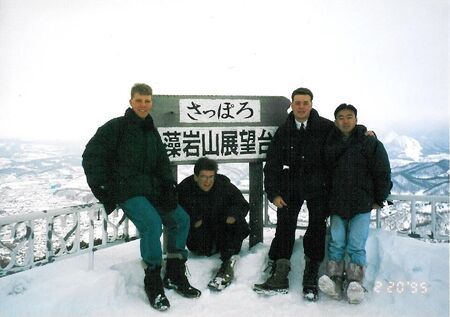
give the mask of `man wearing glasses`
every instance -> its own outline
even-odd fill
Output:
[[[249,226],[245,219],[249,209],[249,205],[238,188],[230,182],[229,178],[221,174],[217,174],[218,166],[217,162],[203,156],[196,163],[194,167],[194,174],[183,180],[177,187],[179,202],[190,216],[190,229],[186,245],[195,254],[208,256],[219,253],[222,264],[213,278],[208,285],[209,289],[220,291],[232,283],[234,275],[233,269],[242,245],[242,241],[249,235]]]

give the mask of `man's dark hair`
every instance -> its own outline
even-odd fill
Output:
[[[216,161],[208,158],[206,157],[201,157],[203,158],[199,158],[195,164],[194,169],[194,173],[197,177],[199,175],[202,170],[213,171],[216,173],[217,173],[218,167],[218,165]]]
[[[296,95],[309,95],[311,98],[311,102],[313,99],[313,93],[307,88],[297,88],[292,92],[291,99],[293,102],[295,94]]]
[[[139,93],[141,95],[146,95],[144,96],[152,95],[152,89],[149,85],[142,83],[137,83],[135,84],[134,84],[131,90],[131,98],[133,98],[135,94],[135,93]]]
[[[340,111],[345,110],[349,110],[353,112],[354,112],[355,118],[357,117],[357,110],[353,105],[349,104],[347,104],[343,103],[338,106],[334,112],[334,116],[336,120],[337,116],[337,115]]]

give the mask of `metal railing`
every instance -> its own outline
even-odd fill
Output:
[[[120,209],[107,216],[101,204],[95,203],[23,215],[0,217],[0,277],[52,262],[62,258],[82,254],[89,253],[89,268],[93,268],[93,255],[95,250],[131,240],[140,236],[133,224],[129,222]],[[437,205],[441,203],[449,203],[449,196],[431,196],[391,195],[388,199],[395,202],[403,202],[409,204],[410,226],[402,231],[412,237],[418,238],[417,230],[418,226],[416,206],[418,202],[424,202],[430,205],[430,210],[427,216],[431,218],[429,222],[432,238],[448,241],[448,234],[442,234],[437,230],[438,217],[442,217],[441,213],[447,213],[447,228],[448,226],[448,208],[442,212],[437,212]],[[272,227],[276,225],[269,218],[269,202],[264,198],[264,227]],[[374,219],[377,228],[381,228],[383,219],[389,216],[383,216],[382,210],[377,210]],[[306,229],[307,219],[301,219],[306,224],[298,227],[302,229]],[[244,195],[248,192],[244,190]]]
[[[59,259],[90,252],[89,267],[93,267],[93,252],[98,249],[120,243],[126,242],[134,238],[138,238],[138,233],[133,224],[126,218],[121,210],[115,210],[111,215],[107,216],[101,204],[95,203],[21,215],[14,215],[0,218],[0,277],[52,262]]]
[[[414,238],[419,238],[423,237],[417,232],[419,226],[430,225],[430,231],[429,238],[438,240],[449,241],[449,237],[448,232],[443,234],[439,231],[437,226],[438,222],[438,218],[442,217],[442,213],[449,215],[449,196],[429,195],[390,195],[387,200],[391,203],[381,209],[377,209],[372,212],[372,223],[377,228],[383,228],[382,222],[392,216],[388,211],[390,209],[400,208],[398,204],[404,202],[408,204],[407,208],[410,215],[410,219],[408,219],[409,227],[396,230],[401,234],[404,234]],[[276,227],[276,221],[271,221],[270,217],[271,211],[276,213],[276,207],[271,204],[265,196],[264,203],[264,227]],[[426,217],[431,219],[418,224],[417,216],[418,212],[417,205],[419,202],[429,204],[430,211],[426,213]],[[300,212],[297,228],[305,230],[307,228],[308,220],[308,216],[306,204],[304,204]],[[443,212],[439,212],[437,209],[437,204],[446,203],[448,208]],[[448,218],[443,220],[448,225]],[[403,205],[401,209],[405,209]]]
[[[426,195],[389,195],[388,200],[394,203],[399,202],[407,202],[409,208],[410,218],[410,226],[398,232],[401,233],[406,234],[414,238],[421,238],[421,236],[418,232],[419,225],[417,215],[418,215],[418,211],[417,207],[418,203],[424,203],[428,204],[430,210],[420,212],[426,215],[430,220],[423,221],[420,225],[430,225],[430,231],[429,238],[433,239],[449,241],[449,225],[448,220],[449,212],[448,205],[450,200],[450,196]],[[447,214],[447,219],[442,222],[446,222],[447,228],[447,232],[443,234],[439,231],[437,226],[438,222],[438,218],[442,218],[443,213]],[[382,228],[382,209],[376,209],[376,228]],[[442,203],[446,203],[447,207],[443,212],[437,211],[437,206]]]

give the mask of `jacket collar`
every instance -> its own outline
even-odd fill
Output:
[[[318,111],[313,108],[310,113],[308,120],[307,118],[308,123],[307,128],[308,130],[314,128],[319,117]],[[286,120],[284,125],[286,129],[293,130],[297,130],[296,125],[295,118],[292,111],[291,111],[288,116]]]
[[[136,115],[132,109],[131,108],[127,108],[125,112],[124,116],[131,124],[135,124],[140,126],[140,127],[146,131],[150,130],[155,129],[153,119],[150,114],[144,119],[142,119]]]

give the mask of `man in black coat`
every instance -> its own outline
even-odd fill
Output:
[[[390,177],[391,173],[389,159],[383,144],[375,138],[366,136],[359,130],[355,128],[357,120],[357,110],[353,105],[341,104],[335,109],[335,120],[336,128],[332,130],[324,147],[324,157],[325,165],[329,169],[332,181],[330,186],[329,205],[331,212],[330,239],[328,243],[328,258],[326,274],[319,279],[320,290],[336,299],[340,299],[344,290],[346,293],[346,297],[350,303],[358,303],[364,298],[364,289],[362,285],[366,263],[366,255],[365,246],[369,232],[371,210],[380,208],[388,196],[392,185]],[[344,257],[347,252],[350,263],[345,267]],[[347,282],[343,283],[345,269]],[[348,286],[343,290],[343,284]]]
[[[185,263],[187,259],[186,239],[189,228],[189,217],[177,202],[174,191],[175,181],[171,172],[170,163],[163,143],[150,114],[153,107],[151,87],[145,84],[135,84],[131,90],[130,108],[127,109],[124,116],[115,118],[102,125],[88,143],[83,154],[82,164],[90,187],[94,195],[104,206],[108,214],[119,205],[138,230],[141,236],[140,247],[142,258],[146,265],[144,282],[146,293],[153,308],[164,311],[169,308],[170,304],[165,294],[163,286],[174,289],[185,297],[200,297],[201,292],[190,285],[185,274]],[[162,250],[160,240],[163,224],[166,228],[168,237],[166,270],[164,280],[161,280]]]
[[[254,285],[254,290],[259,293],[270,294],[287,293],[289,287],[288,274],[290,270],[290,260],[293,250],[298,215],[301,207],[306,199],[309,218],[308,227],[303,239],[305,258],[305,266],[303,276],[303,292],[306,299],[316,300],[318,292],[317,282],[319,266],[324,257],[326,229],[326,219],[328,215],[326,188],[327,175],[322,162],[322,148],[327,136],[334,125],[332,121],[322,117],[312,107],[313,94],[308,88],[298,88],[292,92],[291,112],[288,116],[286,122],[278,128],[268,149],[264,171],[265,178],[264,183],[268,198],[277,208],[277,221],[276,232],[269,251],[269,263],[271,267],[271,274],[265,283]]]
[[[189,215],[191,220],[191,224],[186,246],[194,253],[207,256],[220,252],[222,264],[216,275],[208,285],[211,289],[222,290],[230,284],[234,275],[233,268],[242,245],[243,240],[249,235],[249,228],[245,218],[249,210],[249,205],[238,188],[225,176],[217,173],[218,166],[216,161],[204,157],[197,160],[194,169],[194,174],[183,180],[177,187],[179,202]]]

